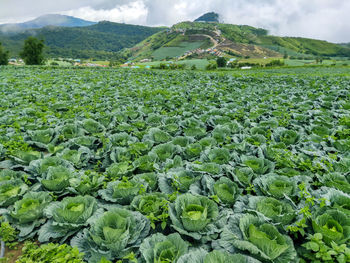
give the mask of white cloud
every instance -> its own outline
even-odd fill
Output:
[[[117,5],[111,9],[94,9],[89,6],[81,7],[81,8],[64,12],[60,12],[63,14],[78,17],[86,20],[95,21],[100,21],[105,20],[113,22],[119,22],[133,24],[145,24],[148,12],[148,11],[145,5],[142,1],[135,1],[137,2],[132,2],[128,4],[122,5]]]

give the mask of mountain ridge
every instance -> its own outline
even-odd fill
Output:
[[[81,27],[90,26],[96,24],[96,22],[89,21],[78,18],[71,16],[62,15],[58,14],[50,14],[46,15],[40,16],[32,20],[27,21],[22,23],[18,23],[0,24],[0,30],[4,33],[15,33],[22,32],[28,29],[33,29],[42,28],[48,26],[52,26],[75,27]]]
[[[45,52],[47,56],[52,57],[86,58],[105,59],[109,59],[117,54],[121,50],[126,47],[130,47],[138,43],[144,39],[160,31],[165,30],[162,28],[131,25],[103,21],[93,25],[82,27],[66,27],[48,26],[36,29],[29,29],[16,34],[0,34],[0,41],[7,50],[9,50],[12,57],[18,57],[24,41],[28,36],[34,36],[44,40],[46,47]]]

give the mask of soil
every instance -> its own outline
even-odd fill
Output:
[[[6,246],[5,253],[5,258],[9,259],[8,260],[7,262],[10,263],[15,263],[16,261],[22,253],[22,249],[24,245],[23,243],[19,243],[14,249],[10,249],[7,247]]]

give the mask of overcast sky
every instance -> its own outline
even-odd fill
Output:
[[[164,25],[169,26],[181,21],[193,20],[205,12],[213,11],[218,12],[226,23],[243,24],[264,28],[269,30],[271,34],[286,36],[300,36],[326,40],[334,42],[350,42],[350,0],[57,0],[0,0],[0,23],[21,22],[46,14],[54,13],[70,15],[92,21],[110,20],[108,21],[155,26]]]

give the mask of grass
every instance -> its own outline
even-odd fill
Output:
[[[316,65],[316,61],[317,60],[296,60],[287,59],[285,62],[287,66],[303,66],[312,65]],[[318,65],[350,65],[350,60],[324,60],[323,59],[322,64],[317,64]]]
[[[174,62],[172,61],[156,61],[144,63],[138,64],[140,67],[151,66],[157,66],[161,64],[161,63],[166,64],[174,63],[179,64],[185,64],[187,68],[188,69],[189,69],[194,65],[195,65],[197,69],[205,69],[205,68],[209,63],[207,59],[193,59],[189,60],[183,60]]]

